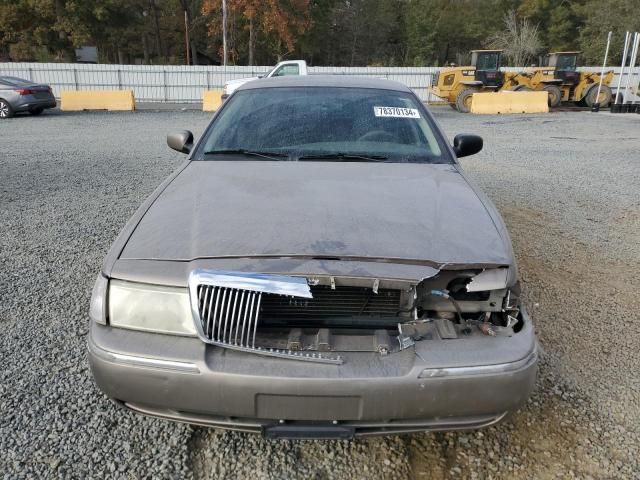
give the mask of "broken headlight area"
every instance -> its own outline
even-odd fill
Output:
[[[376,352],[384,356],[409,348],[416,342],[432,340],[448,340],[475,335],[512,335],[518,331],[521,321],[517,289],[506,287],[506,272],[490,273],[483,269],[470,271],[442,271],[434,277],[417,282],[384,279],[350,278],[323,276],[306,278],[229,272],[195,271],[190,280],[192,309],[200,338],[207,343],[232,349],[319,363],[343,363],[343,352]]]
[[[507,286],[508,268],[462,271],[442,271],[435,277],[425,280],[418,285],[416,305],[418,318],[427,318],[446,319],[458,325],[467,326],[481,325],[483,331],[504,332],[516,333],[519,329],[520,315],[520,290],[518,282],[512,286]]]

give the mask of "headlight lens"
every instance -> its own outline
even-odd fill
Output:
[[[99,274],[94,285],[91,297],[90,306],[90,318],[94,321],[101,324],[106,325],[106,296],[108,284],[108,280],[101,274]]]
[[[191,336],[197,336],[190,306],[188,288],[168,287],[164,286],[129,282],[111,279],[109,291],[109,322],[111,326],[167,334]]]

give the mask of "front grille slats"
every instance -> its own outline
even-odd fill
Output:
[[[308,299],[289,298],[269,295],[265,296],[265,301],[260,311],[262,319],[301,319],[310,320],[315,319],[319,320],[330,317],[388,316],[397,316],[400,303],[400,290],[381,289],[376,295],[370,288],[360,287],[338,286],[334,291],[330,287],[320,286],[310,288],[314,298]]]
[[[314,298],[307,299],[218,286],[202,285],[198,287],[199,311],[203,333],[208,340],[244,346],[255,346],[258,320],[276,320],[297,319],[309,321],[340,317],[386,316],[398,316],[400,301],[400,290],[381,290],[376,294],[370,288],[341,286],[333,290],[329,287],[317,286],[310,288]]]
[[[191,297],[197,310],[198,334],[203,341],[232,350],[255,353],[266,356],[306,362],[339,365],[343,363],[342,358],[319,354],[285,350],[256,346],[257,330],[263,297],[286,298],[307,298],[311,296],[306,280],[294,277],[260,274],[247,275],[237,272],[218,272],[197,269],[190,274],[189,285]]]
[[[206,285],[200,285],[198,289],[199,309],[200,322],[205,338],[211,341],[247,347],[254,347],[259,309],[262,293],[253,291]]]

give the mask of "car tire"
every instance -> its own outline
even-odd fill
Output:
[[[42,114],[44,110],[43,108],[36,108],[34,109],[29,111],[30,114],[36,116]]]
[[[10,104],[5,100],[4,99],[0,99],[0,119],[10,118],[12,117],[14,113],[12,108]]]
[[[473,93],[477,93],[479,91],[473,88],[469,88],[461,91],[456,98],[455,106],[458,111],[462,113],[469,113],[471,108],[471,102]]]
[[[548,106],[554,108],[560,106],[562,99],[562,92],[560,88],[556,85],[546,85],[543,90],[548,92]]]

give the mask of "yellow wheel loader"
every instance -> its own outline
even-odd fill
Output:
[[[472,50],[471,66],[445,68],[436,74],[433,84],[430,90],[433,94],[447,101],[454,108],[463,113],[469,113],[471,106],[471,101],[473,93],[485,91],[495,91],[500,89],[504,82],[504,75],[500,70],[502,50]]]
[[[601,74],[594,72],[581,72],[576,69],[579,52],[551,52],[544,59],[542,67],[537,67],[525,72],[517,73],[509,78],[509,87],[514,90],[546,90],[549,94],[549,107],[559,106],[563,102],[574,102],[580,105],[586,105],[590,107],[596,102],[605,107],[611,102],[612,94],[609,85],[613,79],[613,71],[609,71],[604,75],[599,99],[596,99]]]

